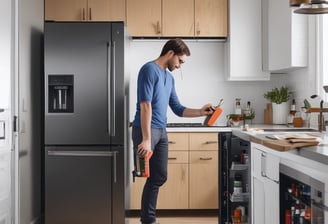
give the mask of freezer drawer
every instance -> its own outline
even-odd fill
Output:
[[[45,224],[73,224],[71,223],[85,224],[95,223],[99,224],[112,223],[112,185],[116,180],[116,152],[108,151],[109,147],[67,147],[63,148],[57,147],[47,147],[45,153]]]

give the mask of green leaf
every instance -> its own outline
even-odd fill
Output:
[[[288,91],[288,87],[281,86],[279,90],[277,87],[276,87],[264,94],[264,98],[265,98],[270,101],[274,103],[280,104],[289,100],[290,96],[290,92]]]

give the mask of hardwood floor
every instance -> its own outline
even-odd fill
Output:
[[[218,217],[158,217],[157,220],[160,224],[218,224]],[[134,218],[126,218],[126,223],[124,224],[140,224],[139,218],[132,217]]]

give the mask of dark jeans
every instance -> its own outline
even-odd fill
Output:
[[[166,182],[167,178],[168,149],[168,139],[166,129],[159,129],[151,128],[151,149],[153,150],[153,154],[150,160],[149,166],[150,168],[150,176],[145,183],[142,195],[141,208],[141,223],[154,223],[156,220],[156,207],[159,188],[161,186]],[[135,155],[138,146],[142,140],[142,135],[141,128],[137,127],[133,127],[132,131],[132,135],[134,154]]]

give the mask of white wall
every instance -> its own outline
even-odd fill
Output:
[[[303,102],[305,98],[310,102],[313,107],[319,107],[321,98],[311,99],[310,96],[315,94],[319,94],[319,90],[321,90],[323,86],[318,86],[317,74],[321,72],[316,68],[318,58],[317,57],[317,49],[316,24],[316,16],[312,14],[309,18],[309,30],[308,67],[289,73],[288,76],[287,84],[294,93],[298,111],[304,104]],[[311,127],[317,128],[318,117],[318,113],[311,113]],[[328,106],[328,102],[324,102],[324,107]]]
[[[191,55],[182,66],[182,68],[173,72],[176,82],[176,89],[181,103],[189,107],[193,107],[198,108],[207,103],[217,104],[221,98],[225,99],[222,107],[224,112],[218,120],[217,125],[226,124],[226,120],[225,115],[234,112],[234,108],[235,98],[241,98],[242,106],[246,105],[247,101],[251,101],[252,108],[254,107],[256,115],[253,123],[263,123],[263,112],[267,102],[262,95],[272,87],[284,85],[289,80],[289,75],[281,74],[275,74],[270,81],[231,82],[225,81],[224,66],[224,42],[204,40],[203,41],[191,40],[185,40],[191,51]],[[136,91],[137,76],[139,68],[147,61],[155,59],[159,56],[162,47],[166,41],[164,40],[149,41],[145,40],[133,40],[130,44],[130,59],[131,65],[130,70],[131,74],[130,93],[130,120],[132,121],[135,113]],[[168,122],[203,122],[204,118],[180,118],[175,116],[169,108],[168,115]]]
[[[12,23],[12,13],[11,15],[12,10],[11,1],[7,0],[5,1],[1,1],[0,6],[0,50],[0,104],[0,108],[10,108],[10,88],[11,76],[12,72],[11,70],[12,66],[11,62],[12,56],[11,52],[12,50],[12,31],[11,27]]]
[[[18,96],[19,138],[19,200],[20,224],[32,224],[40,223],[41,209],[41,130],[41,109],[40,105],[41,101],[41,74],[43,65],[41,48],[42,44],[44,0],[19,0],[19,31],[18,35],[19,41],[19,88]]]
[[[11,140],[12,134],[11,123],[12,125],[11,88],[11,79],[13,72],[13,49],[12,51],[14,36],[13,38],[12,25],[14,22],[14,14],[12,8],[12,0],[1,0],[0,5],[0,110],[1,108],[0,115],[0,223],[8,224],[14,221],[12,216],[13,212],[14,189],[15,189],[12,183],[14,176],[12,169],[14,165],[13,160],[12,142]]]

